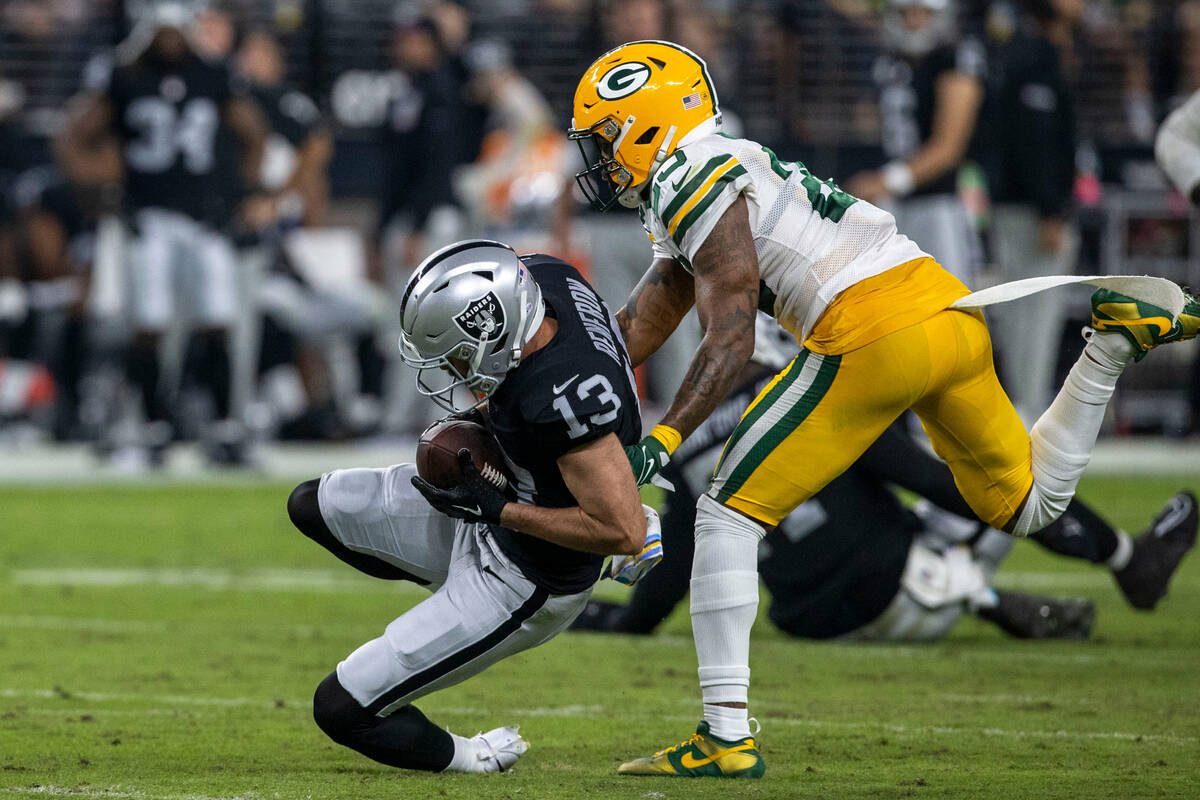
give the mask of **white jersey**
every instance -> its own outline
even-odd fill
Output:
[[[749,140],[710,134],[685,143],[656,171],[647,200],[639,209],[656,258],[675,258],[690,273],[695,255],[724,212],[741,193],[746,196],[760,272],[760,309],[771,314],[802,343],[837,293],[866,278],[927,255],[915,243],[897,231],[893,215],[843,191],[830,181],[816,179],[801,162],[782,162],[767,148]]]

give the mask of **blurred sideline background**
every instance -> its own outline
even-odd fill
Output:
[[[202,329],[182,308],[153,346],[161,367],[153,382],[165,400],[164,420],[152,420],[130,367],[136,340],[130,305],[139,235],[119,173],[84,176],[72,168],[68,129],[120,60],[114,49],[162,4],[132,0],[0,0],[0,447],[2,480],[77,479],[131,473],[195,474],[211,465],[260,468],[275,477],[310,474],[338,463],[385,464],[405,458],[416,433],[439,414],[416,393],[395,352],[397,291],[419,260],[442,244],[468,236],[487,236],[562,256],[586,269],[611,307],[621,305],[651,253],[634,212],[598,216],[586,208],[572,185],[580,157],[565,140],[575,82],[595,56],[623,41],[664,38],[689,46],[708,61],[729,132],[754,139],[849,187],[893,156],[895,133],[920,86],[904,88],[894,73],[893,7],[882,0],[701,0],[507,0],[457,3],[378,0],[236,0],[184,4],[186,33],[196,52],[229,68],[238,87],[260,106],[271,129],[260,172],[251,180],[237,174],[240,142],[223,130],[217,133],[215,178],[179,187],[210,199],[202,224],[236,249],[236,317],[228,328],[229,410],[225,413]],[[1200,87],[1200,3],[1157,0],[1053,3],[961,2],[942,40],[985,89],[969,149],[954,164],[950,192],[971,226],[969,280],[977,289],[1004,279],[988,159],[1011,144],[986,135],[1003,129],[1015,45],[1031,11],[1057,52],[1063,85],[1053,100],[1070,122],[1048,148],[1066,146],[1070,182],[1060,206],[1039,209],[1038,243],[1068,272],[1154,274],[1200,285],[1200,219],[1154,162],[1154,137],[1161,120]],[[1191,342],[1158,352],[1123,376],[1096,459],[1099,469],[1134,471],[1170,461],[1175,472],[1200,472],[1198,350]],[[1077,332],[1087,317],[1087,292],[1061,292],[1048,316],[1051,332],[1038,340],[1055,385],[1082,345]],[[640,378],[648,423],[671,397],[699,335],[694,316]],[[1050,398],[1005,383],[1028,421]],[[1001,352],[1001,375],[1024,374],[1026,357]],[[965,66],[963,43],[979,47],[982,67]],[[1041,96],[1029,89],[1019,101],[1036,106]]]

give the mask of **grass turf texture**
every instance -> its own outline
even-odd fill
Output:
[[[1091,642],[1016,642],[977,620],[965,619],[944,642],[928,645],[837,645],[788,640],[761,618],[754,631],[752,711],[764,723],[760,740],[769,771],[756,783],[618,778],[617,763],[684,739],[700,717],[687,608],[679,608],[659,636],[642,639],[569,633],[417,704],[435,721],[463,734],[517,722],[533,746],[512,774],[490,776],[434,775],[393,771],[328,742],[310,719],[311,691],[342,657],[423,595],[416,589],[360,576],[290,529],[283,509],[288,487],[253,487],[30,489],[0,491],[5,531],[0,550],[0,796],[52,795],[117,798],[359,798],[370,797],[572,798],[845,797],[1194,797],[1200,794],[1200,717],[1196,712],[1200,641],[1200,557],[1186,562],[1167,599],[1153,615],[1130,611],[1103,570],[1048,555],[1031,543],[1018,543],[999,583],[1039,592],[1090,596],[1098,602],[1098,622]],[[1138,532],[1171,493],[1200,479],[1086,481],[1082,493],[1129,531]],[[602,595],[617,597],[619,587],[604,581]]]

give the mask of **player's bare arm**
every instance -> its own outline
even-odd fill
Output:
[[[269,124],[260,109],[250,101],[241,97],[232,97],[225,105],[223,112],[224,120],[244,146],[242,164],[243,177],[250,186],[257,183],[260,172],[265,143],[270,131]]]
[[[759,271],[745,197],[739,197],[723,215],[698,251],[694,260],[695,304],[704,334],[690,367],[662,424],[677,430],[685,440],[715,409],[732,388],[753,351],[755,323],[759,290]]]
[[[975,126],[984,91],[982,83],[977,77],[955,70],[943,74],[936,83],[936,100],[931,137],[907,162],[913,174],[914,183],[919,186],[935,180],[958,165],[966,154]]]
[[[674,331],[695,302],[695,285],[692,276],[674,259],[659,258],[655,260],[633,291],[624,308],[620,309],[615,315],[633,365],[638,366],[658,350]]]
[[[120,181],[123,173],[120,149],[113,132],[114,112],[111,100],[103,93],[88,93],[74,98],[69,104],[67,123],[52,144],[54,154],[63,171],[72,182],[83,185],[95,185]]]
[[[935,87],[936,98],[930,138],[904,162],[910,174],[909,181],[913,187],[919,187],[935,181],[957,166],[966,155],[975,127],[984,92],[982,81],[973,75],[957,71],[949,71],[939,77]],[[884,171],[861,172],[846,183],[846,190],[853,195],[874,202],[892,193],[885,182]]]
[[[551,508],[509,502],[501,512],[500,521],[503,526],[573,549],[605,555],[634,554],[643,548],[646,532],[646,523],[637,487],[618,437],[611,433],[562,455],[557,461],[566,485],[578,503],[577,507]]]

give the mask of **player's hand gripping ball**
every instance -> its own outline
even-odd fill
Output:
[[[435,509],[449,516],[472,522],[499,523],[501,510],[509,501],[506,493],[510,483],[499,444],[484,426],[469,420],[451,418],[434,424],[423,432],[418,443],[416,458],[417,476],[413,476],[412,483]]]

